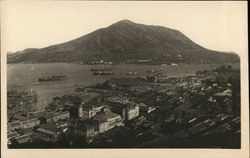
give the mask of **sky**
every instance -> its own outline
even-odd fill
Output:
[[[229,2],[223,1],[207,1],[199,2],[195,1],[185,2],[167,2],[159,1],[151,2],[147,1],[145,2],[139,1],[135,2],[117,1],[111,1],[107,2],[103,1],[94,2],[86,1],[41,1],[37,2],[31,1],[1,1],[1,39],[2,51],[7,52],[13,52],[22,50],[28,48],[41,48],[60,43],[66,42],[89,33],[97,29],[106,27],[120,20],[127,19],[136,23],[140,23],[152,25],[158,25],[179,30],[195,42],[206,48],[219,51],[232,51],[238,53],[246,53],[247,49],[247,2],[241,1],[240,2],[234,1]]]

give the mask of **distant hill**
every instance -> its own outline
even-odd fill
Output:
[[[139,24],[126,20],[122,20],[106,28],[99,29],[93,32],[71,41],[64,43],[50,46],[45,48],[39,49],[32,48],[17,52],[12,54],[8,54],[8,63],[36,63],[59,62],[80,62],[85,64],[103,61],[111,61],[114,63],[143,63],[156,64],[176,62],[177,63],[190,63],[194,64],[199,63],[216,63],[239,62],[239,58],[236,54],[230,53],[226,53],[209,50],[195,43],[179,31],[159,26]]]

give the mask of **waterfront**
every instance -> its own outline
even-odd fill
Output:
[[[182,65],[172,66],[140,65],[86,65],[63,63],[47,63],[45,64],[9,64],[7,72],[8,72],[7,78],[8,84],[8,89],[19,89],[20,87],[24,87],[29,89],[33,89],[38,95],[38,101],[35,105],[35,109],[39,110],[43,110],[51,99],[56,96],[61,96],[68,93],[71,93],[74,89],[76,85],[86,86],[93,85],[97,83],[101,83],[109,79],[114,78],[125,77],[127,72],[137,72],[141,75],[147,74],[147,71],[155,70],[159,72],[162,66],[162,73],[167,74],[167,77],[176,77],[192,75],[197,71],[204,70],[208,70],[217,66],[215,65]],[[115,75],[109,76],[94,76],[90,70],[92,68],[111,68]],[[66,75],[65,79],[61,81],[39,83],[38,80],[39,77],[45,77],[51,75]],[[240,67],[237,64],[233,67]]]

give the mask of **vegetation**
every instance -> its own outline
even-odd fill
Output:
[[[209,50],[202,47],[192,41],[179,31],[159,26],[153,26],[138,24],[125,20],[116,23],[106,28],[97,30],[89,34],[68,42],[39,49],[27,49],[23,51],[8,55],[8,63],[15,63],[26,62],[37,63],[60,62],[76,62],[84,64],[89,64],[93,62],[106,61],[110,61],[114,63],[125,63],[129,64],[133,63],[140,64],[139,60],[145,59],[150,61],[142,64],[146,64],[179,63],[196,64],[217,63],[235,62],[239,62],[239,58],[236,54],[224,53]]]

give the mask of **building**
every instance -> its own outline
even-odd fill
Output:
[[[7,128],[8,126],[8,131],[16,131],[14,130],[18,129],[22,128],[22,125],[20,121],[13,121],[15,122],[8,123]]]
[[[212,120],[208,119],[204,121],[194,125],[194,126],[188,129],[188,131],[194,135],[202,132],[210,127],[214,126],[215,124],[216,123]]]
[[[21,120],[22,128],[32,128],[39,125],[40,124],[40,120],[37,118],[31,118],[33,119],[29,119],[22,121]]]
[[[53,112],[47,112],[41,111],[43,112],[35,113],[34,112],[34,116],[40,119],[41,123],[48,123],[53,121],[56,122],[60,120],[67,119],[71,118],[70,117],[70,115],[69,111],[65,111]]]
[[[39,138],[40,138],[45,141],[49,142],[53,142],[57,141],[59,136],[61,133],[61,132],[55,125],[49,124],[43,124],[36,130],[38,131],[36,131],[39,136]]]
[[[122,119],[127,120],[131,120],[139,116],[139,106],[138,104],[130,103],[128,104],[114,104],[110,105],[111,111],[120,115],[121,115]]]
[[[57,122],[55,123],[57,124],[55,124],[57,128],[61,130],[65,133],[68,129],[69,128],[69,124],[68,121],[60,120]]]
[[[85,104],[80,106],[79,105],[78,115],[79,113],[79,118],[86,119],[92,118],[94,116],[99,112],[106,106],[102,105],[95,105],[89,104]]]
[[[152,111],[156,110],[156,108],[151,106],[147,106],[147,105],[143,103],[136,104],[140,107],[139,108],[140,111],[138,112],[142,113],[140,112],[148,114],[149,113],[154,112]]]
[[[79,122],[75,129],[75,134],[79,136],[84,136],[86,139],[88,143],[92,138],[98,134],[97,127],[96,129],[97,121],[92,119],[88,119],[80,122]]]
[[[16,138],[15,137],[19,136],[20,135],[16,132],[11,132],[7,134],[8,143],[9,145],[12,144],[12,140]]]
[[[86,140],[87,142],[91,142],[94,138],[96,136],[100,133],[106,132],[107,131],[115,127],[119,127],[124,125],[122,122],[121,116],[117,114],[111,112],[108,108],[104,108],[103,110],[91,118],[89,119],[81,120],[80,123],[79,121],[75,127],[75,134],[79,136],[83,136]]]
[[[24,135],[23,135],[15,137],[16,142],[19,144],[21,144],[26,143],[31,141],[30,135],[26,134]]]
[[[16,137],[17,136],[18,136],[20,135],[16,132],[11,132],[7,134],[7,136],[8,140]]]
[[[215,96],[218,97],[231,97],[232,95],[232,94],[231,90],[228,89],[222,92],[216,93]]]
[[[113,103],[126,104],[130,103],[129,102],[129,99],[125,97],[108,97],[107,100],[108,102]]]
[[[126,118],[127,120],[131,120],[139,116],[139,106],[135,104],[131,105],[130,105],[126,107]]]
[[[137,62],[142,63],[146,63],[151,61],[153,59],[139,59],[141,60],[137,60]]]
[[[102,112],[94,116],[93,119],[97,121],[97,131],[100,133],[102,133],[111,129],[115,127],[116,126],[123,126],[124,124],[122,122],[121,116],[110,111],[110,109],[106,108]]]
[[[18,132],[19,134],[24,135],[32,135],[34,131],[33,130],[32,128],[22,128],[24,129],[20,129]]]
[[[70,114],[69,111],[64,111],[62,112],[61,110],[60,112],[54,113],[52,115],[52,120],[56,122],[60,120],[69,119],[70,118]]]

